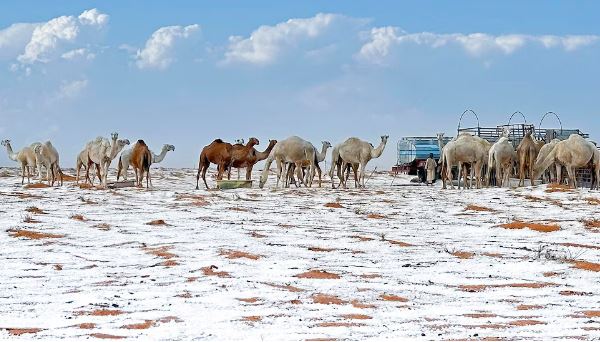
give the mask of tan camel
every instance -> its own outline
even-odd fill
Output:
[[[24,147],[18,152],[13,152],[10,140],[2,140],[1,145],[6,147],[9,159],[17,162],[21,164],[22,180],[23,185],[25,176],[27,176],[28,182],[30,184],[31,173],[31,169],[36,166],[36,159],[35,154],[30,147]]]
[[[253,146],[259,145],[259,141],[257,138],[251,137],[247,144],[239,143],[232,145],[231,158],[231,164],[227,166],[228,174],[227,178],[230,179],[232,167],[238,169],[238,180],[239,178],[239,169],[248,166],[248,161],[255,159],[256,150]]]
[[[287,163],[294,163],[296,166],[296,173],[297,179],[301,181],[305,186],[311,187],[315,171],[315,157],[316,153],[314,146],[309,142],[297,136],[292,136],[281,141],[277,142],[266,161],[263,171],[260,178],[259,187],[263,188],[268,178],[269,168],[274,160],[277,164],[277,180],[276,187],[279,187],[279,181],[285,187],[289,186],[287,175]],[[301,174],[302,162],[309,159],[308,182],[305,181]]]
[[[125,182],[128,178],[128,170],[130,163],[131,165],[131,160],[132,148],[126,149],[122,151],[118,161],[117,176],[117,180],[118,182],[120,177],[122,173]],[[175,146],[168,144],[164,144],[162,148],[161,153],[157,155],[150,151],[152,155],[152,164],[154,164],[162,162],[169,151],[175,151]]]
[[[367,163],[372,159],[380,157],[383,152],[389,136],[385,135],[381,137],[381,141],[378,147],[374,148],[370,143],[353,137],[349,138],[340,145],[338,151],[339,157],[342,161],[341,170],[345,170],[348,165],[359,164],[359,168],[358,183],[359,187],[365,187],[365,172]],[[342,183],[345,189],[347,186],[346,179],[343,179]]]
[[[534,185],[534,165],[537,157],[539,144],[532,138],[532,132],[530,131],[525,134],[525,135],[519,144],[516,151],[517,153],[519,164],[519,186],[524,186],[525,182],[526,173],[529,173],[531,187]]]
[[[578,134],[571,134],[568,139],[558,142],[542,162],[536,164],[533,174],[534,179],[539,178],[543,172],[554,163],[558,163],[557,174],[561,174],[561,167],[565,166],[567,170],[570,185],[577,188],[576,169],[587,167],[591,160],[594,167],[594,173],[596,177],[600,176],[600,157],[595,146],[591,142],[587,141]]]
[[[212,143],[204,147],[201,152],[199,162],[197,177],[197,184],[196,189],[199,190],[199,179],[201,174],[207,190],[209,188],[206,181],[206,173],[211,163],[216,164],[218,169],[217,180],[221,180],[226,169],[231,164],[232,156],[232,145],[220,139],[215,139]]]
[[[152,162],[152,154],[144,141],[140,139],[133,147],[130,159],[131,167],[132,165],[135,175],[136,185],[139,187],[143,187],[142,182],[144,177],[144,173],[146,173],[146,188],[149,188],[151,183],[150,170],[150,166]]]

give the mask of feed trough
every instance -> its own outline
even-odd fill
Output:
[[[223,190],[242,188],[252,188],[252,180],[217,180],[217,188]]]

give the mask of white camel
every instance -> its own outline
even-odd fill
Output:
[[[55,181],[57,181],[57,177],[60,177],[59,180],[61,187],[63,183],[62,171],[59,164],[59,156],[58,152],[49,140],[43,144],[35,145],[34,151],[36,158],[36,162],[41,179],[41,166],[43,165],[46,169],[46,178],[49,185],[53,186]]]
[[[286,167],[288,162],[296,164],[296,173],[297,179],[301,181],[305,186],[311,186],[315,170],[315,159],[316,153],[314,146],[309,142],[297,136],[292,136],[284,140],[277,142],[266,160],[264,168],[260,178],[259,187],[263,188],[267,180],[270,166],[274,160],[277,164],[277,181],[276,188],[281,180],[283,187],[289,187]],[[302,164],[305,159],[309,161],[308,182],[307,184],[302,176]]]
[[[540,149],[536,159],[534,165],[541,164],[548,155],[555,147],[560,140],[555,138],[547,144],[543,145]],[[561,183],[561,175],[556,174],[556,170],[559,164],[554,163],[554,168],[550,167],[548,172],[550,173],[549,182],[554,182]],[[546,173],[544,172],[541,178],[545,178]]]
[[[517,158],[516,152],[512,144],[507,137],[508,134],[503,134],[496,143],[493,144],[488,153],[488,166],[486,176],[486,183],[489,187],[490,181],[491,173],[494,168],[496,171],[496,186],[503,187],[504,183],[509,181],[511,173],[512,173],[513,165]]]
[[[327,149],[331,147],[331,143],[327,141],[322,141],[322,148],[320,152],[313,146],[315,150],[315,170],[318,176],[319,180],[319,188],[322,184],[322,171],[319,165],[320,162],[324,161],[326,157]],[[288,177],[290,178],[290,182],[297,185],[296,181],[294,177],[295,165],[290,163],[288,166]],[[305,175],[305,170],[310,164],[308,160],[304,160],[302,164],[302,172],[305,177],[305,183],[309,182],[308,181],[308,174]]]
[[[461,169],[461,163],[470,164],[472,172],[475,171],[476,187],[481,188],[481,175],[483,166],[486,164],[491,144],[482,138],[463,132],[454,139],[446,144],[443,148],[442,155],[442,164],[445,169],[445,173],[442,178],[449,180],[451,189],[454,189],[452,173],[452,167],[456,164],[458,164],[459,173]],[[460,175],[458,185],[460,190]],[[445,181],[443,187],[445,190]]]
[[[128,171],[131,161],[131,157],[133,148],[129,148],[123,150],[120,155],[118,163],[117,180],[118,181],[121,175],[121,171],[123,174],[123,178],[126,182],[128,178]],[[164,144],[161,151],[158,155],[151,151],[152,157],[152,164],[159,163],[163,161],[166,155],[170,151],[175,151],[174,145]]]
[[[345,189],[347,186],[346,181],[348,180],[343,177],[343,171],[346,169],[347,165],[359,164],[358,185],[360,187],[365,187],[365,172],[367,163],[372,159],[380,157],[383,152],[389,136],[385,135],[381,137],[381,141],[378,147],[374,148],[370,143],[354,137],[348,139],[339,145],[338,152],[341,160],[342,182]]]
[[[567,170],[570,185],[577,188],[576,169],[587,167],[591,161],[597,178],[600,176],[600,156],[598,156],[597,148],[591,142],[587,141],[578,134],[571,134],[568,139],[558,142],[542,162],[535,164],[533,175],[533,179],[538,179],[544,171],[554,163],[558,163],[557,171],[557,175],[561,175],[561,167],[565,166]]]
[[[332,156],[331,161],[331,167],[329,173],[330,179],[331,177],[332,188],[336,188],[334,176],[334,172],[337,172],[338,179],[340,180],[339,187],[342,183],[343,176],[342,173],[346,171],[346,179],[348,179],[351,167],[354,172],[355,187],[358,187],[358,179],[357,175],[359,163],[351,164],[347,164],[347,170],[341,170],[342,165],[342,161],[339,155],[339,150],[341,143],[333,147],[331,155]]]
[[[29,183],[30,183],[31,173],[30,171],[36,166],[36,161],[35,154],[31,148],[27,146],[22,148],[19,152],[13,152],[10,140],[2,140],[1,145],[6,147],[9,159],[17,162],[21,164],[22,180],[22,184],[24,184],[24,179],[26,175]]]
[[[99,137],[94,140],[89,142],[86,146],[87,153],[90,163],[96,164],[95,167],[99,169],[99,175],[102,186],[107,187],[107,179],[110,163],[125,146],[130,144],[128,139],[118,140],[118,134],[114,132],[111,136],[111,143],[105,138]],[[87,174],[90,170],[90,167],[87,168]],[[86,174],[86,181],[89,177]],[[78,180],[79,173],[77,177]]]

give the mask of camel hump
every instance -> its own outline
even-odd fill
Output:
[[[216,139],[212,142],[217,143],[223,143],[223,140],[219,138]]]
[[[139,139],[137,142],[138,144],[146,146],[144,145],[146,145],[144,141],[145,140]]]

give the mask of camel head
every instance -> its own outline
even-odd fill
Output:
[[[506,137],[508,138],[510,134],[510,128],[506,127],[505,126],[502,130],[502,132],[500,136],[501,137]]]
[[[120,148],[122,148],[127,145],[130,145],[130,141],[127,139],[121,139],[117,141],[117,146]]]
[[[383,143],[387,143],[387,141],[389,137],[388,135],[385,135],[381,136],[381,139]]]
[[[252,146],[259,145],[259,140],[257,138],[253,137],[251,137],[248,142],[247,146]]]
[[[118,133],[114,132],[116,133],[112,133],[111,135],[111,139],[114,141],[116,141],[118,138]]]
[[[444,133],[437,133],[436,135],[438,139],[439,140],[443,140],[444,138]]]
[[[41,154],[42,146],[40,143],[39,145],[35,145],[33,149],[33,152],[37,155]]]
[[[277,140],[269,140],[269,147],[271,148],[275,146],[276,143],[277,145]]]
[[[174,145],[166,144],[163,146],[163,150],[168,151],[175,151],[175,147]]]
[[[11,141],[7,139],[6,140],[2,140],[1,143],[2,146],[6,146],[10,145]]]
[[[322,141],[323,147],[328,148],[332,147],[331,143],[327,141]]]

